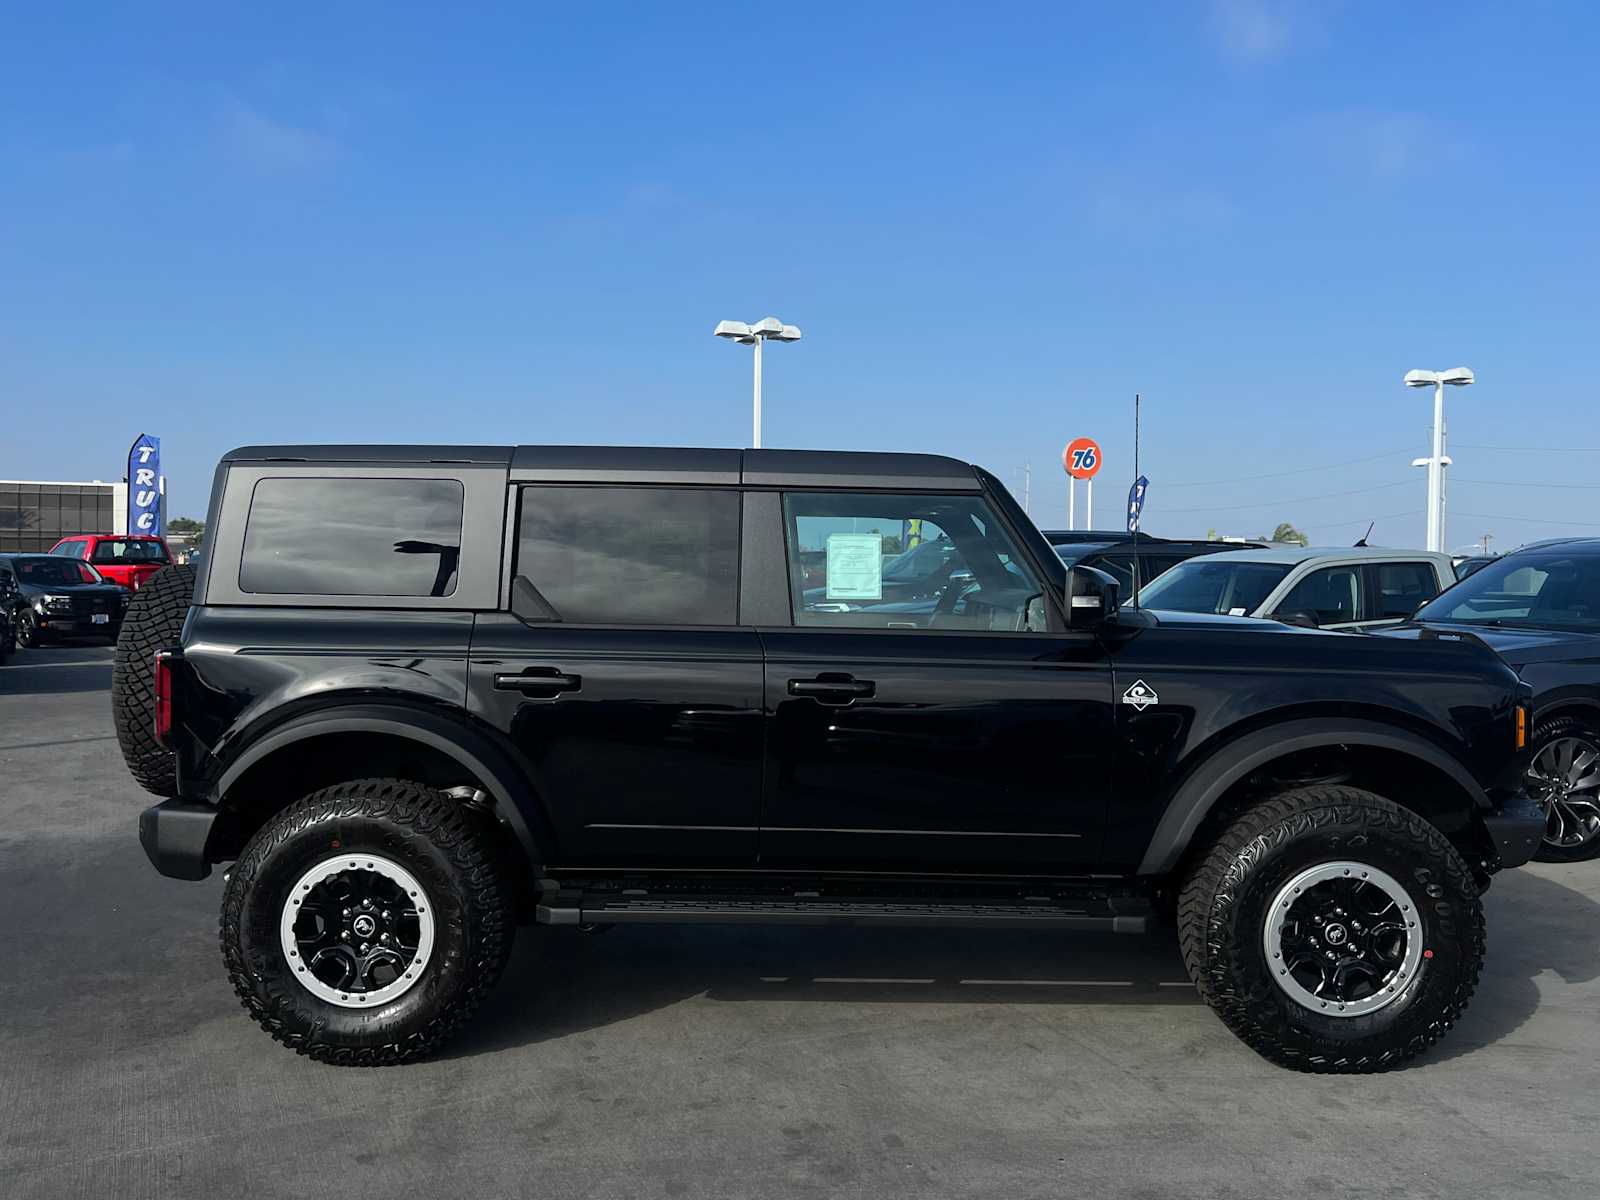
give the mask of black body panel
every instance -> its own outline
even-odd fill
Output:
[[[479,614],[473,636],[468,711],[507,737],[530,766],[532,789],[545,801],[562,861],[571,863],[750,866],[756,862],[763,742],[761,644],[749,629],[656,631],[526,624],[510,614]]]
[[[770,767],[762,814],[761,858],[768,865],[843,863],[902,870],[920,866],[961,871],[1067,867],[1095,860],[1110,787],[1108,745],[1113,732],[1111,673],[1105,654],[1094,636],[946,632],[906,637],[895,631],[786,629],[761,631],[767,654]],[[864,691],[805,694],[832,681]]]

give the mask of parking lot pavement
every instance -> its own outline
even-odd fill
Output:
[[[1600,866],[1540,866],[1500,876],[1489,895],[1490,961],[1475,1003],[1443,1048],[1413,1067],[1380,1077],[1324,1078],[1287,1073],[1256,1058],[1218,1024],[1186,983],[1172,937],[692,928],[522,932],[508,975],[475,1027],[440,1059],[409,1067],[359,1071],[311,1064],[277,1046],[244,1017],[224,978],[215,938],[221,873],[200,885],[161,879],[147,866],[134,832],[145,797],[123,771],[109,724],[110,651],[88,647],[20,653],[0,668],[0,1188],[6,1198],[189,1196],[692,1196],[1218,1196],[1593,1197],[1600,1165]]]

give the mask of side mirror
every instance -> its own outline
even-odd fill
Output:
[[[1115,618],[1120,605],[1120,584],[1113,576],[1096,568],[1078,565],[1068,567],[1065,594],[1068,627],[1072,629],[1088,628]]]
[[[1274,619],[1282,623],[1302,627],[1316,629],[1321,627],[1315,614],[1307,611],[1282,611],[1274,614]]]

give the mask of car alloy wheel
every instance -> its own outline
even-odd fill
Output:
[[[39,644],[39,636],[31,613],[23,612],[17,617],[16,632],[16,641],[25,648],[36,648]]]
[[[374,1007],[400,997],[420,979],[432,955],[435,929],[432,903],[416,877],[400,865],[382,856],[360,854],[331,857],[307,870],[294,885],[284,903],[280,919],[280,940],[297,982],[320,999],[345,1008]]]
[[[1544,836],[1545,845],[1571,851],[1586,846],[1600,836],[1600,746],[1588,737],[1569,735],[1554,738],[1538,750],[1525,775],[1528,792],[1547,813],[1547,826]]]
[[[1353,861],[1332,861],[1306,869],[1286,882],[1272,900],[1265,923],[1263,945],[1276,985],[1303,1008],[1332,1017],[1353,1018],[1370,1014],[1392,1003],[1415,977],[1425,958],[1413,899],[1393,876],[1371,865]]]

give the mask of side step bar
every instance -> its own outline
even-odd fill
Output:
[[[1150,905],[1141,898],[1117,897],[1064,902],[1048,897],[995,899],[989,901],[829,897],[818,893],[791,893],[771,896],[657,893],[642,888],[607,892],[561,893],[536,907],[536,922],[554,925],[658,924],[663,923],[762,924],[850,927],[881,926],[1050,928],[1068,931],[1092,931],[1140,934],[1146,931]]]

